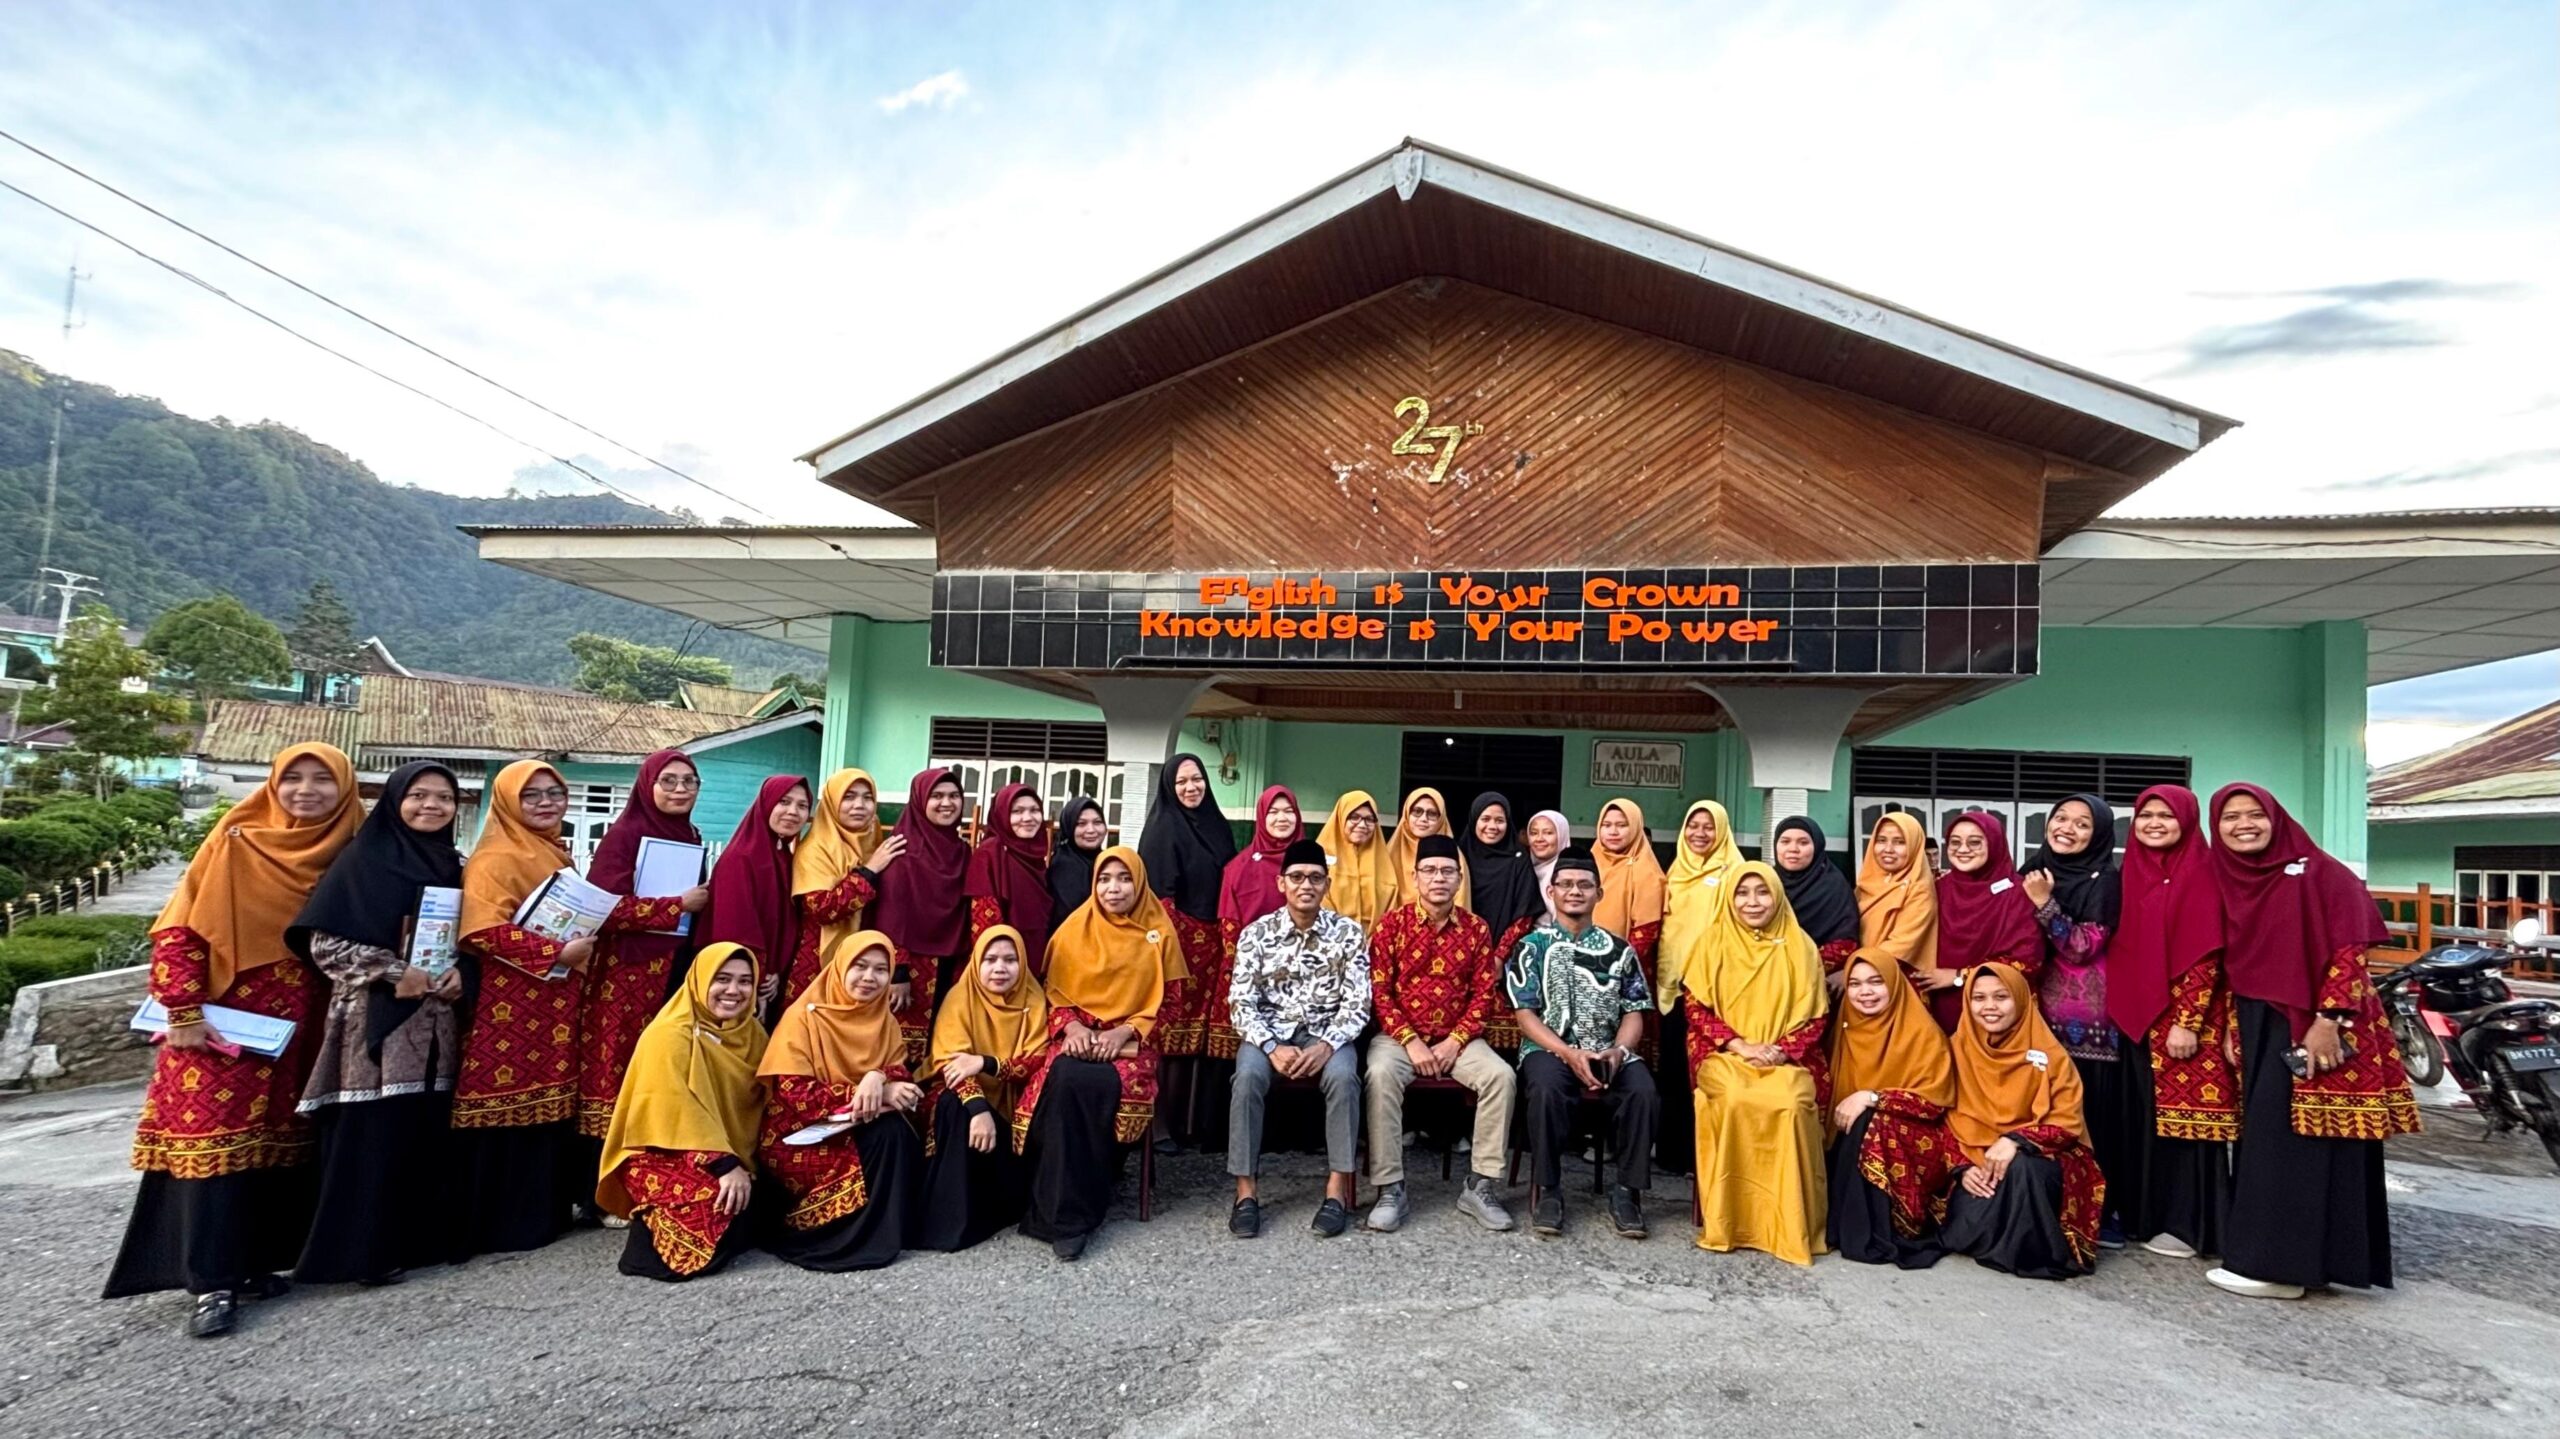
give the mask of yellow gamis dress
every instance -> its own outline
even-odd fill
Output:
[[[1691,1092],[1686,1039],[1689,1006],[1682,1004],[1682,977],[1702,956],[1708,935],[1720,916],[1732,875],[1743,862],[1725,806],[1713,800],[1700,800],[1689,807],[1673,840],[1674,859],[1662,882],[1660,941],[1654,955],[1655,999],[1661,1015],[1659,1037],[1648,1057],[1654,1064],[1666,1106],[1655,1149],[1657,1166],[1671,1173],[1694,1173],[1688,1106]],[[1717,828],[1714,842],[1704,854],[1692,848],[1685,837],[1688,823],[1702,811],[1711,815]]]
[[[1755,875],[1769,887],[1777,907],[1765,924],[1753,927],[1732,913],[1730,891],[1697,961],[1681,978],[1692,1012],[1688,1034],[1696,1097],[1695,1137],[1700,1218],[1699,1247],[1719,1251],[1753,1247],[1799,1265],[1826,1251],[1822,1111],[1827,1101],[1822,1046],[1828,1002],[1817,947],[1795,920],[1774,867],[1756,860],[1737,867],[1729,884],[1737,888]],[[1767,1068],[1721,1049],[1734,1040],[1778,1046],[1787,1061]]]

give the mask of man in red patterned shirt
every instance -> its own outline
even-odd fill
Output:
[[[1483,1038],[1493,1012],[1501,965],[1485,921],[1454,903],[1461,870],[1456,841],[1436,834],[1419,841],[1413,873],[1420,897],[1381,914],[1370,939],[1371,991],[1378,1027],[1368,1054],[1366,1113],[1372,1182],[1380,1192],[1365,1225],[1380,1232],[1397,1230],[1410,1214],[1404,1181],[1403,1110],[1406,1090],[1415,1077],[1454,1078],[1477,1094],[1469,1173],[1458,1201],[1459,1209],[1495,1231],[1510,1230],[1514,1222],[1497,1193],[1506,1158],[1515,1084],[1514,1071]]]

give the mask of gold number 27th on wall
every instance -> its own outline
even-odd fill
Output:
[[[1403,419],[1410,413],[1413,422],[1391,445],[1391,454],[1399,456],[1410,455],[1437,456],[1424,482],[1435,485],[1443,482],[1463,439],[1482,432],[1482,423],[1429,425],[1430,404],[1423,396],[1408,396],[1398,402],[1393,411],[1394,418]]]

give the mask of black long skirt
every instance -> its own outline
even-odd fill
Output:
[[[968,1147],[969,1116],[961,1099],[947,1091],[940,1094],[934,1113],[934,1152],[925,1165],[922,1206],[915,1247],[948,1253],[971,1247],[1019,1221],[1025,1204],[1023,1164],[1012,1149],[1009,1129],[998,1117],[999,1133],[993,1150],[983,1153]]]
[[[1102,1224],[1118,1184],[1126,1148],[1116,1142],[1114,1124],[1122,1093],[1118,1071],[1111,1063],[1062,1057],[1051,1061],[1041,1099],[1028,1134],[1024,1158],[1029,1173],[1028,1204],[1019,1231],[1043,1243],[1089,1235]]]
[[[2291,1124],[2292,1075],[2281,1057],[2293,1042],[2283,1012],[2271,1004],[2243,998],[2237,1007],[2244,1079],[2242,1130],[2234,1156],[2232,1198],[2221,1246],[2224,1267],[2250,1279],[2307,1286],[2391,1287],[2393,1276],[2382,1142],[2304,1137]]]
[[[2084,1114],[2090,1148],[2107,1184],[2104,1212],[2115,1217],[2128,1232],[2138,1227],[2138,1200],[2144,1191],[2146,1163],[2156,1119],[2147,1047],[2118,1035],[2113,1060],[2073,1058],[2084,1090]]]
[[[289,1269],[300,1249],[312,1210],[314,1179],[311,1165],[268,1167],[205,1179],[178,1179],[158,1170],[143,1173],[127,1230],[101,1297],[115,1298],[178,1288],[197,1295],[238,1289],[251,1280]]]
[[[392,1271],[443,1262],[447,1219],[454,1205],[448,1191],[451,1093],[422,1093],[323,1106],[312,1116],[319,1143],[317,1207],[293,1275],[298,1282],[342,1283],[382,1277]]]
[[[658,1252],[645,1215],[632,1219],[617,1267],[620,1274],[676,1284],[718,1273],[754,1242],[753,1212],[734,1218],[703,1268],[690,1275],[675,1272]]]
[[[451,1130],[449,1150],[452,1157],[452,1221],[447,1248],[449,1263],[480,1254],[530,1251],[545,1246],[569,1230],[571,1205],[577,1195],[569,1179],[574,1126],[563,1120],[551,1124]],[[589,1175],[586,1192],[592,1194],[593,1177]]]
[[[1870,1108],[1830,1146],[1827,1162],[1829,1203],[1825,1229],[1830,1248],[1845,1259],[1868,1264],[1890,1263],[1906,1270],[1933,1266],[1944,1253],[1933,1233],[1906,1239],[1893,1227],[1891,1198],[1867,1180],[1858,1168],[1861,1150],[1874,1109]]]
[[[1974,1196],[1958,1179],[1951,1189],[1939,1242],[1947,1252],[1967,1254],[1988,1267],[2023,1277],[2060,1280],[2089,1272],[2076,1261],[2060,1221],[2064,1178],[2058,1161],[2022,1147],[1991,1199]]]
[[[1675,1175],[1691,1174],[1695,1167],[1694,1095],[1686,1037],[1689,1004],[1685,996],[1658,1023],[1658,1058],[1654,1068],[1660,1107],[1654,1146],[1654,1168]]]
[[[922,1142],[912,1124],[902,1115],[890,1114],[857,1126],[853,1136],[862,1165],[866,1196],[862,1207],[815,1230],[798,1230],[777,1222],[770,1226],[764,1240],[767,1251],[803,1269],[828,1273],[876,1269],[892,1263],[912,1243],[919,1208],[918,1191],[923,1165]]]
[[[2135,1232],[2144,1237],[2165,1233],[2177,1237],[2202,1255],[2221,1255],[2225,1241],[2232,1188],[2231,1146],[2228,1142],[2175,1139],[2155,1136],[2144,1167],[2145,1185]]]

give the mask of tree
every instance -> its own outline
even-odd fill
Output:
[[[108,789],[108,761],[140,759],[169,753],[173,746],[160,727],[185,721],[185,706],[145,687],[161,665],[150,653],[126,645],[114,615],[93,603],[71,622],[58,644],[54,687],[28,694],[29,718],[37,723],[68,723],[74,732],[73,757],[87,759],[96,796],[103,799]]]
[[[773,690],[790,689],[805,697],[823,696],[826,686],[823,671],[819,677],[813,680],[797,672],[787,670],[773,676],[766,687]]]
[[[355,635],[356,616],[330,579],[323,577],[314,580],[295,615],[286,643],[297,661],[323,675],[356,673],[360,660],[360,644]]]
[[[281,683],[291,678],[295,663],[278,628],[231,594],[222,593],[188,602],[164,612],[145,636],[144,648],[175,676],[189,683],[200,701],[238,692],[249,682]]]
[[[566,643],[580,665],[574,684],[583,691],[616,700],[662,703],[673,699],[682,682],[729,685],[734,675],[729,663],[709,656],[684,655],[668,647],[645,645],[593,632],[581,632]]]

